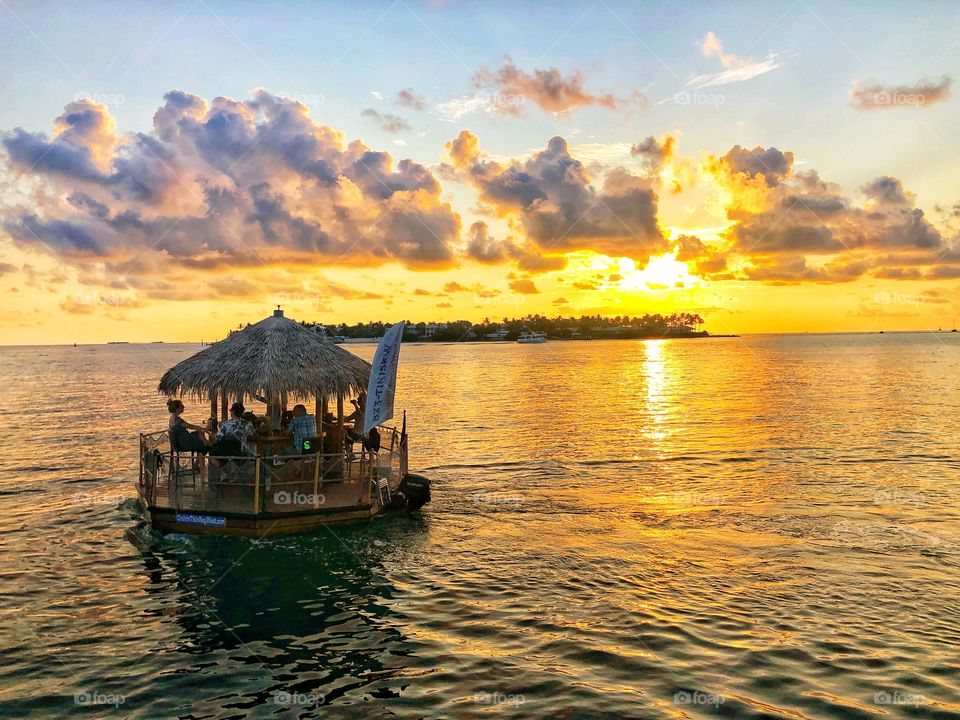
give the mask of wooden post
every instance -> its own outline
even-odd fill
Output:
[[[257,457],[255,461],[256,462],[255,469],[255,481],[254,504],[254,513],[259,515],[260,497],[260,476],[261,458]]]
[[[345,453],[344,412],[344,397],[342,393],[338,393],[337,398],[337,430],[336,434],[337,448],[337,453]]]
[[[212,421],[210,429],[215,432],[217,428],[217,394],[215,391],[211,391],[210,396],[211,407],[210,418]]]
[[[226,420],[229,416],[229,402],[227,390],[223,390],[221,394],[221,421]]]
[[[323,451],[321,446],[319,451],[315,455],[315,465],[313,489],[313,505],[314,509],[317,509],[319,504],[318,501],[319,477]]]
[[[319,401],[319,410],[316,417],[318,426],[318,432],[322,440],[324,433],[324,428],[326,428],[326,432],[332,432],[333,428],[325,425],[323,419],[326,415],[328,411],[328,399],[327,395],[321,392],[318,397]]]
[[[270,396],[271,402],[271,425],[273,430],[279,431],[281,426],[282,408],[281,410],[280,397],[277,395]]]

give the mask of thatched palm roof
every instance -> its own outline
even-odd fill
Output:
[[[277,397],[283,392],[304,396],[319,392],[333,396],[356,394],[366,390],[371,370],[370,364],[288,318],[278,309],[274,315],[231,335],[169,369],[160,380],[158,391],[169,396],[190,394],[199,397],[208,397],[211,392],[221,393],[225,391],[233,396],[243,393]]]

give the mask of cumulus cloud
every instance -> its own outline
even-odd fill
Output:
[[[913,202],[913,198],[907,194],[900,179],[889,176],[883,176],[873,180],[861,189],[869,199],[880,206],[910,206]]]
[[[907,279],[918,273],[891,269],[899,265],[932,264],[944,244],[940,231],[931,223],[898,178],[881,175],[860,188],[866,200],[862,204],[845,195],[837,185],[825,181],[814,171],[796,172],[792,153],[759,146],[751,150],[736,146],[719,158],[710,158],[704,165],[726,191],[729,228],[723,233],[724,247],[707,249],[690,240],[681,243],[680,258],[704,263],[697,266],[701,274],[729,273],[717,250],[728,256],[737,256],[749,263],[738,277],[766,282],[848,282],[873,271],[878,277]]]
[[[735,145],[720,159],[730,173],[741,173],[752,179],[761,175],[767,186],[774,187],[791,171],[795,156],[790,152],[782,152],[775,147],[767,148],[757,147],[751,150]]]
[[[472,224],[469,233],[469,240],[465,250],[466,256],[482,264],[499,264],[505,262],[513,262],[519,270],[533,274],[550,272],[563,269],[567,264],[567,259],[561,255],[549,255],[542,253],[533,243],[519,244],[510,239],[498,240],[490,235],[486,223],[479,221]]]
[[[631,155],[642,159],[645,164],[651,171],[658,172],[664,164],[675,156],[676,138],[667,132],[661,140],[653,136],[649,136],[639,143],[633,144],[630,149]]]
[[[777,54],[770,54],[766,59],[758,61],[739,57],[733,54],[726,53],[720,40],[713,32],[708,32],[700,44],[700,50],[704,57],[719,59],[724,69],[723,71],[695,76],[686,83],[687,86],[696,89],[745,81],[777,69],[781,64],[777,59]]]
[[[496,240],[489,235],[486,223],[479,221],[472,224],[469,231],[469,239],[466,252],[469,257],[481,263],[499,264],[507,260],[510,254],[510,250],[507,244]]]
[[[641,141],[630,146],[630,155],[640,160],[642,171],[657,188],[663,187],[672,194],[677,194],[696,184],[698,175],[695,163],[688,159],[679,157],[676,150],[677,140],[675,136],[666,132],[661,138],[650,136]]]
[[[889,85],[873,82],[854,82],[849,94],[851,107],[862,110],[877,110],[910,107],[918,108],[931,105],[949,98],[953,79],[944,75],[940,80],[922,80],[912,85]]]
[[[650,255],[666,251],[667,244],[657,221],[658,196],[648,179],[632,175],[620,167],[609,170],[598,189],[583,164],[571,155],[567,142],[563,137],[552,137],[545,149],[524,160],[501,163],[491,159],[480,151],[477,139],[470,131],[465,131],[446,145],[447,154],[452,163],[452,172],[477,188],[481,200],[492,213],[515,222],[535,250],[541,253],[558,255],[578,250],[590,250],[613,256],[624,256],[645,261]]]
[[[428,168],[407,158],[396,162],[388,152],[373,150],[357,139],[348,143],[341,133],[310,118],[306,106],[259,89],[247,101],[220,97],[209,100],[174,89],[155,114],[152,132],[118,136],[107,108],[85,99],[70,103],[55,121],[52,136],[17,128],[1,136],[8,166],[21,175],[24,188],[35,188],[35,202],[0,206],[1,226],[18,246],[44,250],[83,270],[86,276],[132,283],[136,277],[157,278],[166,273],[216,271],[293,263],[309,267],[314,264],[373,265],[395,261],[412,268],[452,267],[460,232],[460,218],[441,197],[441,185]]]

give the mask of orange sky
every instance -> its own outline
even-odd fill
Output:
[[[420,87],[404,87],[411,75],[382,75],[396,90],[347,89],[364,109],[340,127],[330,122],[343,106],[259,89],[231,96],[170,90],[161,97],[135,99],[138,123],[131,125],[128,105],[105,93],[67,97],[47,120],[9,118],[0,142],[0,344],[213,339],[282,305],[291,318],[321,322],[471,320],[540,314],[557,315],[698,312],[714,333],[918,330],[956,327],[960,300],[960,221],[955,164],[933,161],[955,142],[956,104],[950,96],[951,78],[867,82],[848,61],[815,107],[832,132],[813,134],[798,118],[811,107],[807,83],[819,73],[813,58],[778,54],[739,56],[718,33],[698,30],[670,59],[702,69],[671,78],[668,92],[620,85],[601,89],[587,62],[558,67],[503,58],[466,71],[447,67],[438,82],[467,85],[461,95],[437,97]],[[772,86],[794,105],[795,125],[768,105]],[[910,139],[916,162],[905,162],[903,145],[884,143],[884,138]],[[840,136],[857,139],[844,149],[830,149]]]

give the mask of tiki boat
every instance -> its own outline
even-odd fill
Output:
[[[402,430],[377,423],[377,418],[392,418],[393,391],[402,325],[392,337],[393,346],[386,346],[387,337],[378,349],[373,376],[370,364],[290,319],[278,308],[272,316],[234,333],[169,369],[160,380],[158,392],[169,397],[192,397],[210,405],[209,429],[215,430],[226,417],[231,404],[238,401],[264,409],[242,452],[228,456],[180,449],[179,434],[164,430],[140,435],[139,496],[152,527],[161,531],[256,536],[313,531],[329,524],[367,520],[388,509],[416,510],[429,499],[429,483],[423,476],[407,474],[408,447],[405,415]],[[288,405],[297,402],[314,411],[317,436],[302,438],[300,450],[282,424]],[[367,399],[367,426],[373,428],[358,439],[361,428],[346,428],[344,412],[345,400],[377,394],[374,405]],[[336,416],[327,407],[335,402]]]

